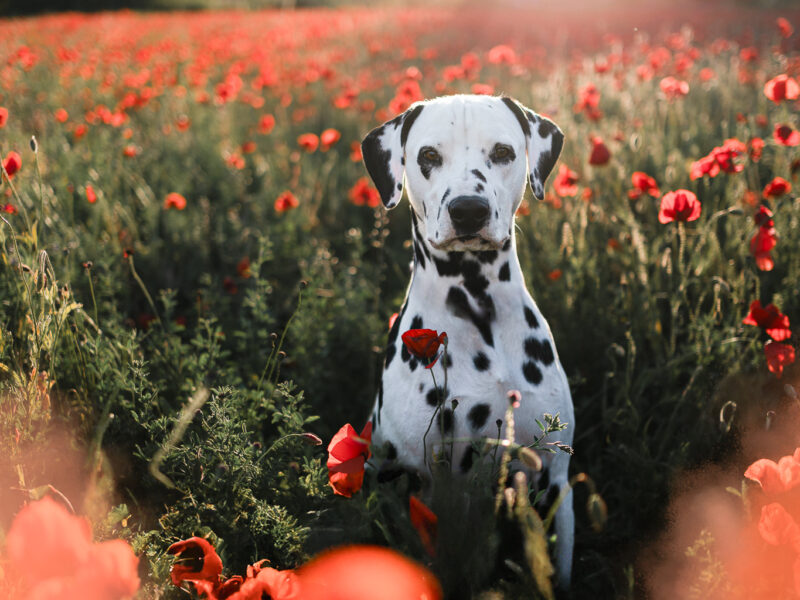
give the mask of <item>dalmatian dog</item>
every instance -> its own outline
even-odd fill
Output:
[[[407,111],[370,132],[361,143],[364,162],[387,210],[399,203],[405,186],[411,207],[414,255],[413,270],[405,301],[390,331],[381,383],[373,413],[373,444],[387,446],[388,457],[408,469],[426,474],[428,461],[444,440],[498,438],[498,420],[502,420],[509,405],[508,392],[517,389],[522,396],[515,414],[515,441],[529,446],[543,433],[536,423],[545,413],[556,414],[569,426],[558,434],[559,440],[571,445],[574,428],[573,407],[567,379],[560,363],[549,327],[527,289],[515,248],[514,216],[529,180],[534,196],[544,198],[544,184],[562,150],[563,134],[555,124],[508,97],[453,95],[413,104]],[[556,545],[555,559],[559,588],[569,586],[574,532],[574,516],[568,482],[569,453],[541,453],[543,471],[530,474],[556,498],[563,488],[567,493],[555,516]],[[433,366],[439,389],[434,388],[430,372],[404,347],[400,333],[421,327],[448,333],[447,358]],[[455,471],[469,472],[476,456],[472,444],[454,442],[451,460]],[[438,423],[428,428],[438,406]],[[447,390],[443,389],[445,362],[447,369]]]

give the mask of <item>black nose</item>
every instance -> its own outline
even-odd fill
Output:
[[[477,232],[487,223],[490,212],[489,204],[487,200],[478,196],[460,196],[453,199],[448,206],[448,211],[452,222],[458,234],[463,235],[473,234]]]

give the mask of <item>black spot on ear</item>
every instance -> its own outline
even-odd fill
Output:
[[[531,136],[531,131],[530,124],[521,106],[515,101],[508,97],[502,97],[501,99],[506,106],[510,109],[519,123],[526,137]]]
[[[505,262],[501,267],[498,274],[499,281],[510,281],[510,267],[509,262]]]
[[[533,384],[538,385],[542,380],[542,375],[541,371],[535,363],[531,361],[526,361],[522,367],[523,373],[527,381]]]
[[[447,398],[447,390],[440,386],[439,387],[431,388],[426,395],[426,401],[428,405],[436,407],[441,401],[443,403]]]
[[[468,413],[467,417],[471,427],[474,430],[479,430],[485,425],[490,414],[490,406],[485,403],[480,403],[473,406]]]
[[[465,452],[460,462],[459,468],[462,473],[467,473],[472,467],[476,453],[476,452],[472,446],[466,448]]]
[[[554,361],[554,353],[551,345],[548,340],[541,340],[531,337],[526,339],[524,345],[525,353],[531,358],[540,362],[545,365],[551,365]]]
[[[524,313],[526,321],[531,328],[538,328],[539,324],[537,319],[532,309],[526,306],[524,309]]]
[[[398,455],[396,447],[390,442],[386,442],[386,458],[389,460],[395,460]]]
[[[390,164],[392,154],[390,149],[382,147],[380,137],[384,132],[385,126],[381,126],[372,130],[364,139],[361,144],[363,161],[380,195],[384,205],[388,205],[392,197],[396,182],[391,173]]]
[[[452,431],[454,422],[452,409],[446,408],[439,412],[438,421],[439,429],[445,433],[448,433]]]
[[[511,239],[509,236],[509,239],[507,239],[502,248],[503,251],[507,251],[510,249],[511,243]]]
[[[404,114],[404,116],[400,137],[401,145],[405,146],[411,127],[422,112],[424,105],[420,104]]]
[[[470,172],[474,175],[482,182],[486,183],[486,179],[484,175],[478,170],[474,169]]]
[[[479,371],[485,371],[489,368],[490,364],[490,360],[484,352],[480,351],[473,357],[473,363],[475,367]]]

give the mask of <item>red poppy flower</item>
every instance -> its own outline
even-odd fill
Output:
[[[3,162],[3,166],[9,178],[13,178],[13,177],[21,168],[22,160],[21,162],[21,157],[18,153],[14,151],[10,151]]]
[[[349,157],[352,162],[361,162],[362,158],[361,146],[359,142],[355,141],[351,143],[350,147],[351,151]]]
[[[660,87],[665,96],[670,100],[685,96],[689,93],[689,86],[687,82],[675,78],[671,76],[669,76],[662,79],[660,83]]]
[[[412,329],[402,333],[402,340],[406,347],[412,355],[426,362],[426,368],[431,368],[436,362],[439,356],[438,352],[440,345],[446,342],[447,338],[447,334],[443,332],[439,335],[436,330],[426,329]]]
[[[304,150],[309,153],[313,153],[318,148],[319,144],[319,139],[317,135],[312,133],[307,133],[299,136],[297,140],[299,146]]]
[[[327,466],[329,473],[329,482],[335,494],[349,497],[360,489],[363,483],[364,468],[366,460],[371,456],[369,445],[371,441],[372,429],[372,423],[370,420],[358,436],[350,423],[343,426],[333,437],[328,447],[328,454]]]
[[[762,155],[763,150],[765,143],[763,139],[759,137],[754,137],[749,141],[747,145],[750,158],[755,162],[759,161]]]
[[[17,209],[13,204],[7,203],[1,207],[0,210],[1,210],[6,213],[12,215],[17,214],[18,210]]]
[[[789,345],[773,341],[769,341],[764,347],[765,358],[767,362],[768,370],[773,373],[779,378],[781,377],[784,367],[795,362],[795,351],[793,347]]]
[[[766,82],[764,89],[764,94],[771,100],[777,104],[784,100],[794,100],[800,97],[800,86],[794,78],[790,77],[786,74],[781,74]]]
[[[781,37],[786,38],[790,37],[793,33],[793,28],[790,22],[786,18],[780,17],[776,19],[776,24],[779,30]]]
[[[92,204],[96,202],[97,197],[92,185],[87,185],[85,188],[85,192],[88,203]]]
[[[170,569],[171,580],[174,585],[180,587],[183,582],[206,581],[214,584],[218,584],[223,565],[212,544],[202,537],[193,537],[173,544],[165,551],[172,555],[176,555],[177,559]]]
[[[376,189],[372,187],[366,177],[361,177],[349,191],[348,195],[352,203],[357,206],[361,206],[376,207],[380,205],[380,196]]]
[[[243,279],[249,279],[252,275],[250,268],[251,264],[249,258],[243,257],[237,264],[236,270],[239,277]]]
[[[761,205],[758,211],[754,216],[754,221],[757,226],[762,227],[774,227],[774,221],[772,220],[773,214],[771,210],[767,206]]]
[[[771,198],[783,195],[790,192],[792,188],[791,183],[780,177],[776,177],[766,185],[763,191],[763,198]]]
[[[9,114],[8,110],[4,107],[0,106],[0,128],[6,127],[5,126],[8,120],[8,116]]]
[[[762,507],[761,517],[758,524],[758,530],[762,538],[769,544],[778,546],[786,544],[790,544],[796,551],[800,551],[800,529],[792,517],[780,503],[772,503]]]
[[[487,61],[492,64],[514,64],[517,60],[515,51],[509,46],[504,44],[502,45],[497,45],[490,49],[487,55]]]
[[[708,175],[711,177],[715,177],[720,171],[719,165],[713,155],[709,155],[696,161],[691,165],[690,174],[690,179],[693,180],[703,177],[704,175]]]
[[[181,194],[173,192],[167,195],[164,202],[164,209],[167,210],[171,209],[184,210],[186,206],[187,202],[185,198]]]
[[[711,153],[721,170],[727,173],[732,173],[741,172],[745,166],[735,163],[733,159],[746,152],[747,146],[742,142],[736,138],[726,139],[722,146],[714,148]]]
[[[67,121],[69,117],[68,112],[62,108],[58,108],[54,113],[55,118],[59,123],[63,123]]]
[[[634,188],[628,191],[629,198],[633,200],[639,198],[644,192],[654,197],[659,197],[661,194],[656,182],[655,179],[642,172],[634,172],[631,177],[631,181]]]
[[[800,132],[785,124],[780,124],[775,127],[773,134],[773,137],[777,143],[787,146],[795,146],[800,145]]]
[[[250,154],[254,152],[257,148],[256,143],[252,141],[248,141],[243,143],[241,147],[241,152],[244,154]]]
[[[742,323],[749,325],[761,327],[765,329],[768,335],[777,341],[783,341],[791,336],[790,324],[788,316],[781,313],[775,305],[770,303],[766,307],[762,307],[760,300],[756,300],[751,303],[749,314],[743,319]]]
[[[659,221],[664,224],[674,221],[681,221],[685,222],[697,220],[701,213],[701,204],[694,193],[688,190],[680,189],[675,191],[669,192],[662,197],[659,215]]]
[[[88,131],[88,126],[82,123],[76,126],[74,130],[74,136],[76,140],[81,139]]]
[[[771,250],[776,246],[778,238],[774,227],[768,226],[759,228],[750,241],[750,251],[755,258],[757,267],[761,270],[766,271],[770,271],[774,266],[774,262],[770,254]]]
[[[281,213],[299,206],[299,202],[292,192],[286,190],[275,200],[274,207],[276,212]]]
[[[329,150],[331,146],[337,142],[341,138],[341,134],[337,129],[330,128],[323,131],[320,136],[321,148],[322,152]]]
[[[590,140],[592,144],[592,148],[589,160],[589,164],[596,166],[606,165],[610,161],[611,154],[601,137],[597,136],[592,136]]]
[[[268,598],[272,600],[299,600],[306,597],[301,594],[301,582],[297,574],[291,570],[280,571],[269,567],[263,567],[259,566],[255,569],[248,568],[248,578],[241,584],[236,592],[227,597],[227,600],[262,600],[262,598]],[[217,600],[223,600],[224,596],[217,592]]]
[[[760,459],[751,464],[744,473],[745,477],[759,483],[765,494],[770,495],[780,494],[800,485],[800,463],[796,459],[798,452],[796,451],[794,455],[784,456],[777,463],[768,459]]]
[[[553,186],[556,193],[562,197],[576,196],[578,189],[577,183],[578,179],[578,174],[567,167],[567,166],[563,164],[559,166],[559,171],[554,180]]]
[[[258,132],[262,134],[267,134],[271,132],[275,125],[275,119],[273,115],[269,114],[265,114],[260,117],[258,127]]]
[[[435,551],[438,517],[423,502],[413,495],[409,497],[409,513],[412,524],[418,533],[425,548],[429,555],[435,556]]]
[[[437,580],[428,570],[390,549],[376,546],[345,546],[324,552],[297,570],[302,588],[302,600],[373,600],[378,597],[382,600],[441,600],[442,592]]]

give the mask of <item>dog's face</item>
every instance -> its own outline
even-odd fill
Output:
[[[543,199],[544,183],[561,151],[564,136],[555,124],[508,98],[481,96],[456,95],[415,104],[401,115],[370,132],[361,144],[364,161],[386,207],[391,209],[401,199],[404,181],[422,235],[433,248],[448,251],[483,250],[500,249],[511,236],[514,215],[523,195],[527,172],[535,197]]]

